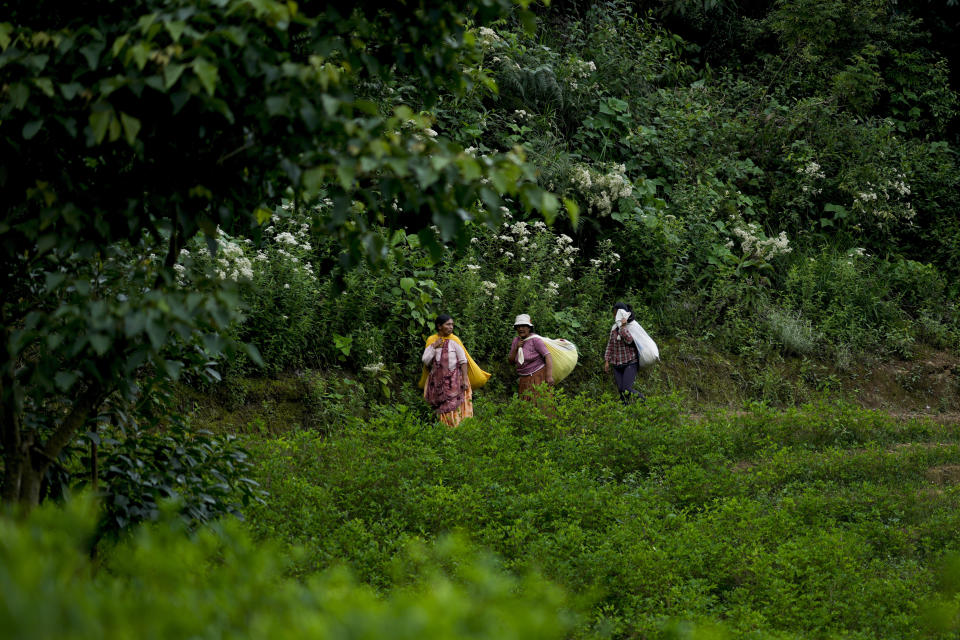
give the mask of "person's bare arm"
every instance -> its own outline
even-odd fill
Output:
[[[552,386],[554,385],[553,372],[553,364],[551,355],[549,353],[544,356],[546,371],[546,380],[548,384]]]

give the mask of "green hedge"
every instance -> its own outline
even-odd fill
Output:
[[[672,398],[623,409],[614,398],[560,397],[548,416],[520,403],[489,405],[477,400],[478,417],[453,430],[422,420],[405,408],[321,437],[307,430],[252,444],[269,502],[248,512],[257,533],[305,548],[293,570],[303,576],[345,561],[363,581],[388,591],[397,585],[393,559],[411,544],[455,532],[499,554],[512,572],[540,571],[575,595],[586,613],[575,637],[670,637],[679,621],[721,626],[738,637],[909,637],[925,618],[920,607],[937,596],[935,576],[944,553],[960,544],[960,493],[952,486],[932,485],[928,470],[955,463],[960,455],[956,432],[931,423],[897,423],[879,414],[843,406],[821,405],[779,414],[760,406],[745,414],[713,416],[698,420],[682,417]]]

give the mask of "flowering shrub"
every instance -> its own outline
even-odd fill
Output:
[[[499,229],[492,231],[478,229],[462,260],[446,263],[438,272],[438,283],[444,293],[443,311],[454,315],[457,334],[461,336],[476,359],[497,373],[497,384],[511,381],[514,375],[504,360],[514,333],[512,323],[517,314],[530,313],[537,332],[552,337],[564,337],[576,343],[583,355],[599,352],[596,342],[607,335],[594,331],[594,315],[610,305],[608,301],[600,302],[603,296],[600,264],[580,260],[580,250],[571,236],[550,229],[543,222],[518,220],[507,210],[502,212],[505,220]],[[597,259],[605,266],[613,262],[612,252]]]
[[[792,251],[785,232],[781,231],[777,236],[770,238],[764,234],[759,224],[738,219],[732,229],[732,233],[738,241],[744,260],[752,260],[761,265],[769,265],[770,261],[779,256],[787,254]]]
[[[874,225],[880,229],[888,229],[904,222],[909,223],[914,217],[916,213],[910,200],[911,190],[904,172],[897,168],[889,166],[863,167],[851,172],[841,184],[840,188],[852,198],[851,210],[857,214],[858,225]]]
[[[626,168],[624,164],[611,163],[606,166],[601,165],[601,170],[589,165],[574,165],[571,169],[569,178],[573,193],[577,198],[585,200],[590,210],[600,217],[608,217],[621,198],[629,198],[633,192],[633,186],[626,174]]]
[[[198,237],[188,247],[182,250],[175,268],[181,287],[201,286],[204,278],[232,281],[239,285],[245,313],[243,321],[237,329],[240,338],[253,344],[259,349],[268,371],[275,372],[284,368],[301,366],[310,357],[309,338],[316,319],[314,310],[321,297],[321,283],[314,270],[315,249],[310,241],[310,226],[305,213],[297,214],[290,203],[283,203],[264,226],[260,244],[255,246],[252,239],[236,240],[218,228],[215,243],[208,244]],[[248,364],[242,358],[227,364],[243,370]]]
[[[567,58],[562,68],[562,72],[565,77],[565,81],[568,88],[571,92],[576,92],[580,90],[596,89],[597,83],[590,84],[589,82],[596,72],[597,68],[595,62],[584,60],[574,55],[572,55]]]
[[[481,47],[486,48],[503,42],[502,38],[492,29],[488,27],[482,26],[477,30],[477,40]]]
[[[247,315],[240,337],[257,344],[269,370],[300,367],[315,358],[316,346],[312,340],[317,323],[316,308],[323,297],[323,286],[315,271],[314,262],[318,255],[310,234],[309,211],[296,212],[291,203],[283,203],[277,210],[263,229],[261,243],[253,259],[255,270],[252,285],[244,290],[244,299],[247,304]]]
[[[191,241],[190,248],[182,249],[174,269],[182,286],[196,285],[198,278],[215,278],[223,281],[248,282],[254,278],[253,264],[244,245],[250,246],[251,240],[235,240],[218,227],[213,242],[207,242],[204,238],[196,237]],[[156,259],[152,253],[151,258]]]

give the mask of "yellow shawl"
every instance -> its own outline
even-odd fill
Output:
[[[491,375],[480,368],[472,358],[460,339],[456,335],[452,334],[448,337],[457,343],[463,348],[466,355],[468,366],[468,375],[471,388],[476,389],[483,386]],[[424,366],[418,385],[420,388],[424,388],[429,374],[428,370]],[[426,341],[426,346],[433,344],[438,338],[438,334],[432,334]]]

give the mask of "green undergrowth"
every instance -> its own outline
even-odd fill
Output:
[[[381,409],[368,420],[348,420],[324,433],[300,429],[250,442],[261,482],[271,497],[246,513],[255,535],[301,549],[289,570],[303,578],[342,564],[380,593],[391,594],[410,580],[397,566],[407,549],[452,533],[501,557],[505,569],[520,576],[537,571],[573,595],[581,618],[571,637],[672,638],[681,621],[739,638],[885,638],[932,637],[955,627],[955,601],[939,592],[938,572],[951,553],[960,550],[960,435],[956,426],[916,420],[903,421],[845,404],[820,403],[780,412],[758,404],[743,412],[687,416],[677,395],[651,397],[646,404],[623,408],[612,396],[560,395],[543,413],[519,402],[477,401],[477,417],[452,431],[404,405]]]
[[[328,571],[301,582],[285,576],[283,555],[276,546],[253,541],[236,520],[226,520],[189,535],[172,508],[156,523],[138,527],[98,563],[91,560],[90,545],[97,519],[94,502],[84,495],[63,506],[48,503],[20,522],[0,517],[0,637],[11,640],[100,640],[105,638],[156,639],[340,639],[383,638],[418,640],[563,638],[573,619],[562,591],[532,573],[519,580],[504,571],[494,558],[455,538],[446,538],[433,545],[410,546],[395,561],[405,569],[405,584],[384,598],[340,569]]]

